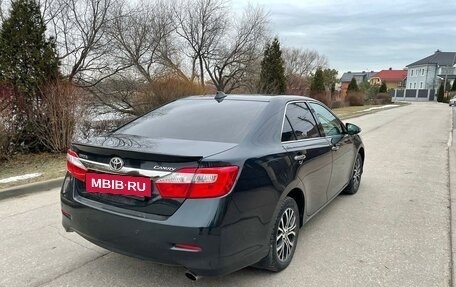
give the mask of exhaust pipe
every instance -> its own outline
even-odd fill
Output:
[[[202,277],[195,274],[189,270],[188,270],[185,272],[185,276],[189,279],[193,281],[196,281]]]

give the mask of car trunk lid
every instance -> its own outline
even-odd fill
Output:
[[[137,196],[98,192],[88,191],[86,183],[82,180],[77,180],[75,185],[77,193],[82,197],[120,208],[164,216],[171,216],[181,205],[185,198],[162,198],[156,187],[155,182],[159,179],[167,176],[183,168],[197,168],[201,159],[227,150],[235,147],[236,143],[227,143],[200,141],[191,141],[176,139],[168,139],[162,138],[154,139],[145,137],[120,134],[93,138],[72,144],[72,150],[89,173],[98,175],[109,174],[147,178],[151,179],[151,196]],[[113,158],[121,158],[123,165],[118,171],[110,165]]]

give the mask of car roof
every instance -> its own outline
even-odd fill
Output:
[[[290,95],[277,95],[245,94],[227,94],[224,100],[233,100],[256,101],[268,102],[277,101],[281,101],[286,102],[296,100],[302,100],[300,101],[315,100],[306,96]],[[184,100],[213,100],[216,94],[206,94],[208,95],[204,95],[190,96],[182,99]]]

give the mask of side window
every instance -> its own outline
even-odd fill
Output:
[[[321,124],[326,136],[332,136],[339,135],[343,133],[343,129],[342,128],[341,123],[329,110],[322,106],[318,104],[314,103],[310,103],[311,108],[313,109],[316,116],[318,120]]]
[[[291,103],[287,105],[285,121],[283,130],[282,135],[282,141],[287,141],[283,139],[287,131],[286,127],[291,128],[294,133],[294,138],[289,140],[297,139],[298,140],[319,137],[320,135],[315,121],[309,109],[305,103]]]
[[[286,115],[283,123],[282,136],[281,141],[283,142],[296,140],[294,133],[291,127],[288,119]]]

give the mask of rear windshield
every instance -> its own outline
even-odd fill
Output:
[[[221,142],[238,143],[245,137],[252,123],[266,106],[267,102],[246,101],[236,100],[225,100],[219,103],[215,100],[180,100],[166,105],[151,112],[118,129],[115,133],[136,135],[154,138],[166,138],[192,140]]]

